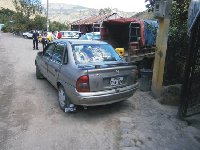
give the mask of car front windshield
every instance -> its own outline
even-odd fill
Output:
[[[107,44],[80,44],[76,45],[72,45],[72,46],[74,57],[76,64],[97,64],[109,62],[113,61],[116,62],[122,62],[123,60],[114,49],[111,45]]]

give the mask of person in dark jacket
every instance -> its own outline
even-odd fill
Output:
[[[33,39],[33,48],[35,51],[35,47],[37,51],[38,49],[38,41],[39,33],[35,30],[33,33],[33,37],[32,35]]]

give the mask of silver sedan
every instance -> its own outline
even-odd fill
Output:
[[[36,76],[38,79],[45,78],[58,90],[58,98],[61,109],[66,112],[76,111],[76,105],[89,106],[102,105],[109,104],[125,100],[132,96],[134,92],[137,88],[137,83],[136,66],[130,65],[121,58],[111,45],[105,42],[100,41],[84,40],[66,40],[62,39],[49,44],[42,52],[38,52],[35,60],[36,70]]]

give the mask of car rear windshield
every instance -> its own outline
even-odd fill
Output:
[[[110,61],[123,61],[123,60],[114,49],[111,45],[107,44],[80,44],[76,45],[72,45],[72,49],[73,51],[74,57],[76,64],[87,64],[100,63]]]
[[[85,33],[87,34],[83,35],[78,39],[91,40],[100,40],[101,38],[100,34],[99,34]]]

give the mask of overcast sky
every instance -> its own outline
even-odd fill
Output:
[[[98,9],[110,7],[111,8],[116,8],[123,11],[130,12],[140,12],[146,10],[145,5],[145,0],[49,0],[49,3],[62,3],[78,5],[87,7],[91,8],[95,8]],[[41,3],[45,3],[48,1],[46,0],[40,0],[43,2]]]

